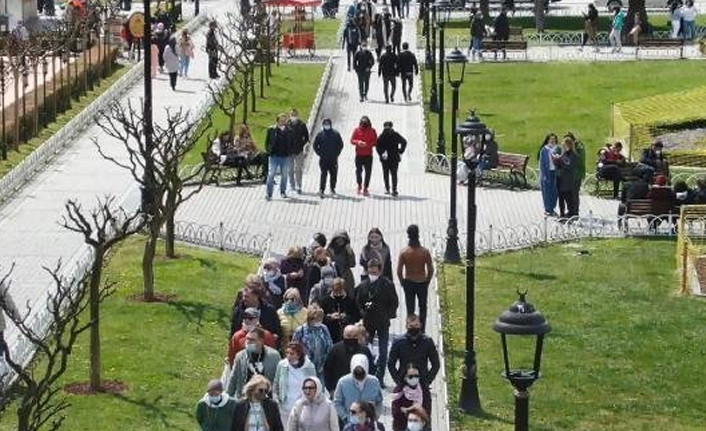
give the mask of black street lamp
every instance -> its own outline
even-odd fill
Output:
[[[431,72],[431,86],[430,93],[429,110],[432,112],[439,112],[439,107],[436,82],[437,82],[436,75],[436,23],[437,10],[435,4],[430,4],[431,14],[430,26],[431,36],[431,46],[429,59]]]
[[[445,154],[444,115],[444,63],[445,51],[444,47],[445,25],[449,20],[452,8],[450,0],[438,0],[435,2],[436,12],[436,19],[439,30],[439,53],[438,88],[437,92],[438,104],[438,130],[437,153],[441,154]]]
[[[143,174],[142,207],[142,211],[148,216],[154,216],[156,209],[153,203],[156,192],[154,184],[155,180],[155,168],[152,156],[154,150],[153,133],[153,94],[152,90],[151,61],[151,28],[152,23],[151,8],[150,0],[143,0],[144,12],[144,33],[143,37],[144,65],[143,75],[144,87],[143,116],[143,129],[145,141],[145,147],[147,154]]]
[[[508,310],[503,312],[494,324],[492,329],[501,334],[502,349],[505,368],[503,376],[508,379],[515,389],[515,431],[528,431],[529,403],[529,394],[528,390],[536,380],[540,378],[540,367],[544,336],[551,331],[551,327],[542,314],[530,303],[526,301],[527,290],[523,293],[518,291],[519,299]],[[511,369],[510,360],[507,343],[507,336],[518,336],[522,337],[531,336],[536,337],[532,368],[528,367]]]
[[[421,12],[423,16],[423,34],[425,38],[425,69],[429,70],[434,68],[434,64],[432,56],[432,52],[430,44],[430,33],[431,29],[430,14],[430,8],[431,0],[421,0]]]
[[[452,144],[452,151],[450,179],[450,213],[447,230],[447,237],[444,258],[445,262],[450,263],[457,263],[461,261],[458,243],[458,229],[456,213],[456,209],[457,205],[456,200],[456,180],[457,154],[458,142],[456,130],[457,117],[459,101],[459,89],[463,82],[465,75],[465,70],[467,58],[457,47],[445,57],[444,62],[446,64],[448,80],[453,89],[452,108],[451,130]]]
[[[477,414],[481,412],[481,408],[477,382],[477,364],[474,344],[475,330],[475,261],[476,257],[475,246],[476,216],[477,212],[476,203],[476,169],[479,159],[483,155],[484,144],[487,128],[475,115],[473,110],[470,115],[456,130],[456,134],[462,137],[464,150],[463,158],[469,169],[467,200],[467,227],[466,250],[466,328],[464,370],[459,405],[466,413]]]

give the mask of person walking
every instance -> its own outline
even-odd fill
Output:
[[[584,21],[584,32],[581,46],[579,50],[582,51],[587,42],[590,41],[597,53],[599,50],[597,41],[598,11],[593,3],[589,3],[588,8],[588,13],[583,13]]]
[[[244,397],[236,403],[231,431],[284,431],[279,409],[278,404],[267,396],[271,389],[270,380],[265,377],[260,375],[256,375],[246,384],[243,391]]]
[[[437,348],[431,338],[422,333],[422,327],[420,318],[417,315],[411,314],[406,318],[406,334],[396,339],[392,345],[387,365],[388,369],[396,384],[400,384],[404,383],[406,370],[409,364],[413,364],[418,371],[419,383],[424,387],[429,387],[432,383],[440,369],[440,360]]]
[[[317,304],[313,304],[308,307],[307,314],[307,322],[296,329],[293,335],[292,340],[301,344],[308,358],[314,365],[317,377],[324,378],[324,366],[326,358],[332,348],[333,342],[327,326],[323,324],[324,314],[323,309]]]
[[[394,197],[398,197],[398,167],[401,160],[401,156],[405,151],[408,141],[393,129],[393,123],[390,121],[386,121],[383,126],[383,130],[378,139],[376,149],[379,155],[383,171],[383,178],[386,190],[385,194],[390,194]],[[390,178],[392,183],[392,192],[390,192]]]
[[[218,71],[218,51],[220,46],[216,36],[217,21],[211,21],[209,24],[209,29],[206,35],[206,52],[208,56],[208,63],[209,79],[216,79],[220,78]]]
[[[333,393],[339,380],[344,376],[350,372],[349,368],[353,356],[357,354],[361,354],[368,358],[368,362],[371,366],[369,372],[374,374],[374,372],[372,360],[373,356],[369,348],[359,343],[360,329],[355,325],[351,324],[344,328],[342,340],[334,344],[326,359],[324,367],[324,383],[328,391]]]
[[[282,329],[282,345],[287,345],[292,339],[295,330],[307,321],[308,311],[303,305],[300,293],[296,288],[289,288],[285,293],[284,298],[284,302],[281,308],[277,311]]]
[[[372,67],[374,66],[375,62],[373,54],[368,50],[367,43],[364,39],[354,57],[354,69],[357,75],[360,100],[360,102],[366,101],[369,88],[369,84]]]
[[[243,319],[242,328],[233,334],[230,341],[228,357],[229,364],[232,368],[235,357],[238,353],[246,348],[246,340],[247,334],[256,327],[262,328],[259,321],[260,312],[257,308],[251,307],[245,310]],[[277,348],[277,336],[268,330],[263,328],[264,337],[263,341],[265,345],[275,349]]]
[[[671,38],[675,39],[679,37],[680,33],[683,33],[682,24],[681,26],[683,16],[682,3],[683,2],[675,0],[670,3],[669,8],[670,12],[671,34]]]
[[[314,377],[307,377],[303,382],[301,389],[303,394],[295,403],[287,420],[287,431],[340,431],[338,417],[335,407],[326,395],[322,384],[318,378]]]
[[[487,34],[481,12],[477,10],[471,21],[470,34],[471,32],[471,45],[469,48],[469,53],[471,56],[472,61],[476,59],[476,54],[478,57],[478,61],[482,60],[483,39]]]
[[[414,75],[418,75],[419,70],[417,60],[415,54],[410,51],[408,42],[404,42],[402,45],[402,50],[398,57],[398,71],[400,75],[403,94],[405,101],[411,101],[411,94],[413,86]]]
[[[246,336],[246,349],[240,352],[235,356],[233,368],[227,388],[227,393],[231,396],[239,398],[244,394],[247,396],[245,389],[248,382],[258,375],[262,375],[269,380],[274,379],[280,358],[278,351],[264,344],[264,332],[262,328],[257,327],[250,330]]]
[[[269,201],[272,197],[275,177],[278,167],[281,171],[280,186],[280,194],[282,198],[287,198],[286,191],[287,187],[289,164],[289,157],[291,153],[292,143],[292,135],[286,124],[287,118],[287,114],[278,114],[275,125],[270,127],[267,131],[265,146],[269,157],[268,174],[266,186],[267,191],[266,198]]]
[[[304,121],[302,121],[296,108],[292,108],[287,122],[287,126],[290,131],[292,144],[291,150],[289,176],[290,187],[300,195],[302,192],[302,182],[304,165],[306,158],[306,152],[305,150],[310,138],[308,128]]]
[[[8,346],[4,337],[4,332],[7,327],[4,316],[5,312],[9,318],[20,319],[21,317],[13,300],[9,292],[9,285],[0,282],[0,359],[10,355],[9,346]]]
[[[196,409],[196,418],[201,430],[202,431],[231,431],[232,423],[235,410],[236,402],[233,398],[229,397],[227,393],[224,393],[222,381],[215,379],[209,382],[207,386],[207,392],[198,403]]]
[[[377,421],[380,413],[376,412],[376,408],[372,403],[360,400],[351,404],[350,409],[350,413],[348,417],[348,421],[342,431],[385,431],[384,425]]]
[[[324,323],[328,328],[333,343],[335,344],[343,339],[343,332],[345,327],[358,321],[360,317],[355,299],[350,297],[345,290],[345,281],[341,278],[334,279],[333,287],[329,295],[324,297],[320,302],[321,307],[324,312]]]
[[[555,159],[559,157],[560,150],[557,146],[557,137],[555,133],[551,133],[546,136],[539,153],[540,184],[544,207],[545,216],[557,216],[555,210],[558,198],[557,193],[557,180]]]
[[[368,241],[360,253],[359,264],[363,267],[361,277],[361,281],[368,279],[367,267],[369,262],[373,260],[381,261],[382,265],[382,276],[387,278],[390,281],[394,282],[392,270],[391,255],[390,248],[384,240],[383,234],[379,228],[375,227],[368,232]]]
[[[177,51],[176,45],[176,41],[174,38],[170,38],[167,44],[163,54],[164,61],[164,65],[166,69],[169,76],[170,84],[173,91],[175,91],[180,67],[179,55]]]
[[[381,385],[384,386],[385,367],[387,363],[390,320],[396,317],[399,300],[393,283],[385,277],[381,277],[383,263],[378,260],[369,260],[368,265],[368,279],[359,284],[357,288],[357,304],[363,318],[363,323],[371,343],[377,334],[379,351],[376,369],[376,373]]]
[[[182,30],[178,45],[179,55],[179,75],[185,77],[183,78],[188,78],[188,73],[190,61],[194,58],[194,45],[191,37],[188,32],[188,29]]]
[[[415,313],[415,301],[419,303],[419,315],[421,319],[422,327],[424,331],[426,327],[428,286],[434,274],[434,267],[430,251],[421,245],[419,238],[419,230],[418,226],[413,224],[407,227],[408,244],[400,253],[398,259],[397,271],[397,276],[401,283],[404,290],[407,315],[409,316]]]
[[[278,363],[273,383],[273,395],[279,406],[281,418],[286,421],[290,414],[297,400],[301,397],[302,393],[301,388],[305,379],[309,377],[315,377],[316,374],[314,365],[307,357],[301,344],[294,342],[290,342],[285,349],[285,358]]]
[[[353,19],[349,18],[346,23],[342,38],[342,44],[341,48],[346,50],[347,66],[347,70],[351,71],[351,62],[354,58],[357,51],[361,43],[362,38],[360,30]]]
[[[378,68],[378,75],[382,77],[383,81],[383,86],[385,99],[385,103],[390,103],[390,99],[394,104],[394,97],[396,90],[396,77],[398,73],[397,62],[397,56],[392,51],[392,46],[389,45],[385,47],[385,52],[380,56]]]
[[[432,405],[430,392],[428,386],[422,385],[420,378],[420,371],[414,363],[409,363],[406,367],[406,372],[403,381],[397,384],[393,391],[392,398],[391,407],[393,419],[393,431],[406,431],[408,423],[407,417],[407,413],[412,406],[421,406],[427,412],[431,412]]]
[[[232,337],[238,330],[242,328],[244,322],[250,308],[256,309],[259,313],[258,318],[263,328],[269,331],[279,339],[282,335],[282,329],[276,309],[264,299],[265,290],[257,276],[252,275],[247,278],[245,286],[239,294],[233,306],[230,335]]]
[[[331,195],[336,196],[336,188],[338,168],[338,159],[344,147],[342,138],[339,132],[332,128],[331,118],[325,118],[322,123],[322,130],[318,132],[314,140],[313,148],[319,159],[320,174],[319,193],[320,198],[324,198],[325,188],[327,176],[329,180],[329,186]]]
[[[346,283],[346,291],[351,295],[355,286],[355,282],[351,268],[354,268],[356,264],[355,254],[350,244],[350,237],[346,231],[341,230],[334,233],[327,248],[333,262],[338,276],[344,279]]]
[[[397,18],[392,21],[392,31],[391,42],[394,54],[399,55],[401,51],[401,47],[403,30],[403,24],[401,18]]]
[[[372,126],[369,117],[362,116],[358,126],[353,132],[351,139],[351,144],[355,146],[355,150],[356,154],[355,159],[357,187],[357,193],[369,196],[369,191],[368,189],[372,172],[373,156],[373,150],[377,143],[377,132]],[[362,171],[365,170],[365,178],[363,182]]]
[[[619,5],[614,8],[614,15],[611,26],[611,30],[609,34],[609,40],[612,48],[612,52],[615,53],[620,52],[622,47],[622,32],[625,22],[626,16]]]
[[[686,0],[686,3],[682,6],[681,10],[681,14],[683,25],[683,35],[684,39],[689,40],[693,40],[695,36],[695,32],[696,28],[695,23],[697,12],[693,0]]]
[[[154,34],[158,50],[158,61],[159,69],[160,73],[163,73],[165,64],[163,55],[166,47],[170,39],[170,35],[168,30],[163,23],[157,23],[155,29],[156,27]]]
[[[365,401],[371,403],[375,408],[375,412],[382,412],[382,407],[383,397],[380,382],[376,377],[369,375],[368,366],[368,360],[366,356],[362,354],[355,354],[350,361],[350,373],[340,378],[336,386],[334,394],[334,403],[340,420],[345,424],[349,422],[349,411],[355,402]]]

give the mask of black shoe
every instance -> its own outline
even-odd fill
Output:
[[[398,193],[397,191],[393,191],[392,194],[393,197],[398,197]]]
[[[364,101],[364,97],[362,95],[360,98],[360,102],[363,102]]]
[[[394,96],[393,96],[390,98],[392,103],[394,103]]]

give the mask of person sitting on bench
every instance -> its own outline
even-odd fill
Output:
[[[618,141],[612,146],[609,144],[599,152],[599,160],[597,166],[597,175],[599,179],[605,179],[613,182],[613,198],[617,199],[621,181],[623,181],[622,174],[620,167],[626,165],[626,160],[622,152],[622,143]]]
[[[212,163],[216,163],[222,166],[233,167],[237,166],[237,157],[232,150],[232,138],[229,131],[223,131],[211,144],[209,158]]]
[[[651,171],[653,176],[658,173],[661,173],[668,177],[668,163],[663,152],[663,144],[660,140],[656,140],[651,148],[643,149],[638,169]]]
[[[650,189],[649,185],[653,176],[647,171],[637,175],[637,179],[628,183],[623,189],[621,195],[621,202],[618,208],[618,216],[626,215],[627,210],[627,202],[630,200],[646,199]]]
[[[246,124],[241,124],[239,128],[238,134],[233,144],[233,151],[236,156],[236,166],[238,169],[236,183],[240,184],[244,170],[248,179],[254,179],[255,177],[248,168],[249,166],[262,167],[263,176],[266,178],[268,166],[268,159],[265,153],[258,151],[251,134],[249,128]]]

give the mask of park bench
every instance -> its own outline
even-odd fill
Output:
[[[201,153],[202,158],[206,171],[207,184],[215,181],[217,187],[220,186],[222,176],[231,181],[237,181],[238,167],[230,166],[224,166],[220,164],[212,157],[210,152],[206,151]],[[243,169],[243,177],[247,180],[264,180],[264,170],[262,166],[263,165],[251,163],[241,169]],[[248,168],[253,167],[255,168],[254,173]]]
[[[521,40],[509,40],[505,41],[488,39],[483,41],[483,51],[493,51],[494,55],[494,60],[497,60],[498,51],[501,51],[503,54],[503,59],[506,59],[506,52],[508,51],[523,52],[525,62],[527,59],[527,41]]]
[[[631,218],[646,218],[648,223],[649,230],[654,231],[666,217],[675,227],[679,216],[679,207],[674,205],[674,203],[669,201],[657,201],[650,199],[633,199],[626,202],[626,211],[623,217],[622,226],[626,230],[628,226],[627,221]]]
[[[680,60],[684,58],[684,39],[662,39],[646,38],[639,40],[636,50],[636,59],[639,55],[639,52],[645,50],[645,51],[658,50],[667,50],[678,51]]]
[[[527,187],[526,169],[530,157],[527,155],[511,153],[498,152],[498,165],[490,170],[492,172],[500,172],[509,174],[511,187]]]
[[[613,181],[608,179],[600,178],[596,171],[596,182],[594,194],[600,197],[613,197]],[[627,162],[626,164],[620,167],[622,181],[619,187],[622,188],[626,183],[637,179],[637,175],[635,169],[637,162]],[[618,196],[620,196],[621,189],[617,190]]]

